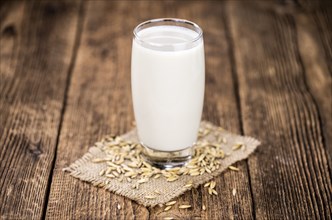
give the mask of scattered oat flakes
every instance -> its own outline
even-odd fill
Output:
[[[174,201],[167,202],[166,205],[166,206],[170,206],[175,204],[177,201],[174,200]]]
[[[184,188],[191,188],[193,186],[192,183],[187,183],[189,184],[184,185]]]
[[[94,163],[98,163],[105,162],[105,160],[100,158],[96,158],[91,161]]]
[[[234,150],[238,150],[244,145],[242,143],[237,143],[239,144],[235,144],[232,148],[233,152]]]
[[[237,192],[238,191],[234,188],[233,187],[232,194],[234,196],[235,196]]]
[[[179,209],[187,209],[191,208],[191,205],[181,205],[180,204]]]
[[[211,181],[210,184],[210,188],[214,189],[216,185],[216,182],[215,181]]]
[[[106,170],[104,169],[99,172],[99,176],[103,176],[105,174]]]
[[[239,171],[240,169],[236,167],[232,166],[227,167],[231,170],[235,171]]]
[[[205,129],[200,129],[199,134],[201,137],[209,135],[215,135],[214,143],[199,139],[194,150],[193,156],[186,166],[173,168],[168,170],[161,170],[152,166],[145,161],[141,153],[144,147],[141,144],[123,140],[121,137],[113,136],[106,137],[101,141],[94,144],[105,152],[105,158],[93,158],[91,161],[95,163],[104,163],[108,166],[100,171],[98,175],[115,179],[119,181],[125,179],[127,183],[135,182],[132,186],[133,189],[138,189],[140,184],[143,184],[153,179],[164,178],[169,182],[177,181],[182,176],[197,176],[212,172],[220,168],[221,161],[225,156],[229,156],[231,152],[225,153],[221,148],[221,143],[227,144],[226,138],[220,136],[217,131],[224,130],[220,128],[214,129],[208,127]],[[216,184],[215,181],[211,181],[203,185],[208,188],[209,194],[214,195],[218,194],[215,188]],[[240,149],[245,150],[245,144],[237,144],[233,146],[233,150],[236,150]],[[189,182],[182,187],[189,189],[193,187],[193,182]],[[154,199],[157,197],[152,195],[147,195],[146,199]],[[235,171],[239,171],[239,168],[232,166],[228,168]],[[163,194],[155,189],[154,194]],[[183,205],[179,207],[187,207]]]
[[[208,183],[204,184],[204,187],[209,187],[211,182],[206,182]]]

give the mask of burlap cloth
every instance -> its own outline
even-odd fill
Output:
[[[219,175],[231,165],[236,162],[247,158],[256,148],[260,143],[259,141],[253,138],[234,134],[224,130],[222,128],[215,126],[208,122],[201,122],[201,130],[208,128],[213,131],[205,136],[200,138],[199,141],[205,141],[218,144],[225,153],[225,158],[221,160],[220,168],[210,173],[205,172],[203,175],[193,176],[185,175],[173,182],[167,182],[165,176],[157,179],[152,178],[147,182],[143,184],[142,183],[138,189],[133,189],[133,185],[139,178],[134,179],[129,183],[125,178],[121,182],[115,178],[108,178],[104,176],[100,176],[100,171],[107,167],[106,163],[95,163],[91,161],[96,158],[102,158],[105,154],[102,149],[102,142],[98,142],[93,146],[89,150],[83,157],[77,160],[64,170],[74,177],[92,184],[95,186],[102,187],[108,190],[136,201],[145,206],[154,206],[158,204],[163,204],[182,194],[190,189],[183,187],[191,181],[194,188],[210,180],[214,177]],[[129,132],[121,136],[122,139],[134,142],[138,142],[135,128]],[[155,199],[148,199],[144,197],[149,195],[157,189],[161,194],[157,194]],[[234,150],[234,147],[240,143],[244,145],[239,149]],[[223,138],[224,141],[221,145],[220,142],[217,143],[218,138]]]

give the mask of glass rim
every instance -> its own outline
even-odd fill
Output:
[[[156,18],[158,19],[153,19],[145,21],[139,24],[135,27],[133,31],[134,39],[142,43],[153,46],[154,47],[163,47],[168,44],[154,43],[146,41],[139,37],[138,33],[141,31],[141,28],[147,25],[152,24],[166,22],[172,22],[180,24],[184,24],[193,27],[191,30],[195,31],[198,35],[192,39],[182,43],[178,43],[170,44],[168,45],[183,45],[192,44],[202,39],[203,34],[203,30],[200,27],[200,26],[193,22],[185,19],[173,18]],[[186,28],[188,27],[183,27]]]

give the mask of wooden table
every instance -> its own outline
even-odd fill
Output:
[[[72,1],[1,1],[0,16],[1,63],[0,88],[0,219],[159,219],[165,215],[160,208],[146,208],[128,199],[79,181],[64,173],[62,169],[84,154],[90,145],[108,133],[121,134],[132,128],[133,114],[130,86],[130,63],[132,30],[139,22],[158,17],[180,17],[195,21],[204,29],[206,57],[206,92],[203,118],[234,132],[255,137],[262,141],[262,146],[247,160],[236,163],[241,172],[227,172],[216,178],[219,197],[210,197],[202,187],[188,192],[177,200],[193,203],[193,209],[180,211],[175,209],[168,212],[166,216],[173,216],[177,219],[331,219],[332,115],[332,88],[331,84],[332,62],[332,4],[328,1],[291,0],[287,1]],[[201,211],[201,203],[207,204],[207,211]],[[237,195],[232,195],[232,188],[237,188]]]

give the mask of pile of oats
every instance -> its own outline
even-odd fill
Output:
[[[109,178],[116,179],[121,182],[126,181],[130,183],[135,179],[137,180],[132,185],[132,189],[138,189],[141,184],[147,183],[151,179],[165,178],[169,182],[177,181],[179,177],[184,175],[193,176],[203,175],[206,172],[211,173],[220,167],[221,160],[228,156],[221,148],[221,144],[227,143],[227,139],[216,136],[216,141],[212,143],[207,141],[198,141],[195,147],[193,156],[186,166],[173,168],[165,170],[160,169],[151,165],[145,161],[142,153],[144,147],[140,144],[125,140],[117,136],[111,136],[104,139],[95,145],[101,148],[105,156],[102,158],[96,158],[92,159],[92,162],[97,163],[107,163],[107,168],[101,170],[99,175]],[[215,190],[216,182],[214,181],[210,181],[203,186],[207,188],[210,195],[218,195],[217,191]],[[199,132],[199,138],[202,139],[212,132],[208,129],[201,129]],[[143,196],[146,199],[155,199],[156,195],[160,195],[161,191],[155,190],[151,194]],[[164,212],[169,211],[175,205],[176,201],[171,201],[164,204],[165,205]],[[242,143],[237,143],[232,148],[233,152],[240,149],[245,150],[245,145]],[[191,204],[183,204],[178,206],[179,209],[191,209]],[[193,187],[192,181],[190,181],[183,187],[189,189]],[[229,166],[230,170],[238,171],[239,169],[233,166]],[[206,209],[205,205],[203,205],[201,210],[205,211]]]
[[[107,137],[100,142],[96,143],[96,146],[99,146],[105,154],[105,157],[92,159],[92,162],[97,163],[106,163],[108,167],[100,171],[98,175],[116,179],[121,182],[123,181],[132,182],[132,179],[138,179],[132,186],[133,189],[138,189],[140,184],[147,183],[152,178],[165,178],[168,182],[172,182],[178,180],[180,176],[186,175],[191,176],[195,176],[202,175],[206,172],[211,173],[220,167],[221,160],[227,156],[221,148],[221,143],[227,143],[226,138],[216,137],[218,144],[205,141],[198,141],[195,147],[193,156],[186,166],[173,168],[165,170],[154,167],[145,161],[142,153],[143,151],[143,145],[124,140],[120,137],[116,136]],[[212,131],[206,128],[199,131],[199,138],[201,139]],[[242,143],[238,143],[231,148],[235,151],[240,149],[245,150],[245,145]],[[214,181],[209,189],[209,194],[213,194],[217,195],[217,193],[214,189],[215,183]],[[192,188],[192,183],[190,181],[183,187],[188,188]],[[156,197],[152,195],[146,195],[145,199],[153,199]],[[229,169],[236,171],[239,169],[230,165]]]
[[[109,136],[94,144],[84,156],[77,160],[64,170],[68,172],[74,177],[90,183],[134,200],[146,206],[151,206],[160,205],[164,213],[175,208],[185,210],[191,210],[193,205],[185,202],[181,203],[173,203],[175,198],[191,188],[204,184],[206,191],[211,197],[218,196],[217,184],[212,178],[218,175],[227,168],[233,172],[240,170],[232,164],[237,161],[247,158],[249,154],[253,152],[260,143],[256,139],[233,134],[222,129],[208,122],[202,122],[201,124],[197,142],[191,159],[186,166],[163,170],[159,169],[144,161],[143,150],[143,146],[138,143],[135,128],[127,133],[120,136]],[[234,197],[237,193],[231,190],[229,191]],[[201,210],[206,210],[206,206],[202,204]]]

